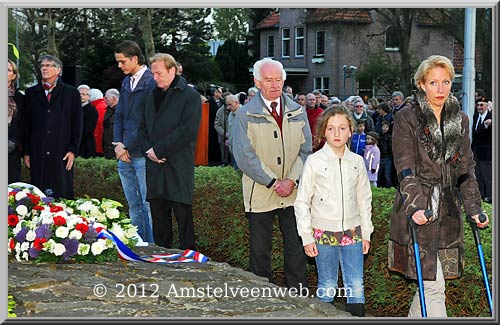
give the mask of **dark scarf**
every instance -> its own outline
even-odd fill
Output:
[[[431,160],[438,164],[449,163],[455,165],[460,161],[462,153],[462,137],[465,130],[462,130],[462,116],[460,113],[460,106],[457,99],[450,94],[446,100],[441,115],[441,125],[438,125],[434,112],[427,100],[424,92],[420,91],[416,97],[420,110],[417,109],[418,121],[418,129],[421,130],[419,138],[421,142],[428,154]]]
[[[17,106],[14,98],[16,90],[13,83],[12,83],[10,87],[8,87],[8,125],[10,125],[13,117],[15,116],[17,108]]]

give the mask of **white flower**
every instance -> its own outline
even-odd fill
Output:
[[[15,197],[16,201],[19,201],[24,198],[27,197],[26,192],[22,191],[20,191],[16,193]]]
[[[30,243],[26,241],[22,243],[20,247],[20,250],[23,251],[27,251],[30,247]]]
[[[94,219],[95,220],[96,220],[101,223],[106,221],[107,220],[105,214],[104,214],[100,211],[97,212],[93,215]]]
[[[29,230],[26,234],[26,240],[29,241],[34,241],[36,237],[36,235],[35,231],[31,230]]]
[[[28,212],[28,211],[27,207],[23,205],[19,205],[16,209],[17,214],[21,216],[25,216]]]
[[[95,255],[100,255],[105,248],[105,244],[106,240],[100,239],[99,240],[93,243],[92,242],[91,250],[94,256]]]
[[[75,229],[70,232],[68,237],[71,239],[73,239],[80,240],[82,237],[82,233],[78,230]]]
[[[66,238],[68,235],[69,231],[67,227],[61,226],[57,228],[55,232],[55,235],[60,238]]]
[[[118,209],[114,208],[111,208],[106,211],[106,216],[110,219],[115,219],[120,217],[120,214]]]
[[[50,251],[48,252],[52,253],[54,249],[54,247],[56,243],[53,239],[49,239],[48,241],[43,244],[43,250],[46,251]]]
[[[120,239],[122,240],[125,239],[125,234],[123,230],[118,223],[113,223],[110,231],[114,234]]]
[[[125,233],[126,237],[128,238],[132,238],[136,237],[137,231],[137,226],[129,225],[126,230]]]
[[[92,209],[93,205],[91,201],[85,201],[85,202],[77,207],[78,210],[83,211],[90,211]]]
[[[90,245],[88,244],[79,243],[78,250],[78,255],[87,255],[89,253],[90,249]]]
[[[28,260],[29,257],[28,252],[27,253],[26,251],[22,253],[22,259],[27,260]]]
[[[63,244],[57,243],[56,243],[54,247],[53,254],[57,256],[61,256],[66,250],[65,246]]]
[[[21,250],[21,245],[18,241],[15,245],[15,250],[17,254],[18,252],[18,255]]]

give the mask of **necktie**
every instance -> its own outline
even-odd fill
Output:
[[[44,89],[48,91],[47,94],[47,99],[50,103],[51,96],[51,92],[54,87],[55,86],[49,83],[43,83],[43,85]]]
[[[478,117],[475,130],[476,130],[480,127],[479,126],[482,122],[482,117],[481,115],[479,116]]]
[[[276,108],[278,104],[277,102],[271,102],[271,109],[272,109],[271,113],[275,120],[278,120],[278,114]]]
[[[134,88],[134,77],[131,77],[130,80],[130,87],[132,91]]]

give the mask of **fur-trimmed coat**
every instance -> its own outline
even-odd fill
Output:
[[[418,241],[421,259],[423,280],[435,280],[438,254],[446,280],[462,276],[464,260],[462,202],[467,216],[478,215],[481,211],[481,198],[474,174],[475,164],[470,144],[469,131],[469,120],[466,114],[462,111],[456,98],[450,96],[445,103],[441,116],[441,126],[437,122],[433,110],[426,101],[423,93],[418,93],[416,107],[404,108],[395,115],[393,138],[393,150],[394,162],[400,181],[400,187],[396,197],[391,219],[388,256],[389,269],[405,274],[407,278],[416,279],[415,261],[408,217],[418,210],[432,210],[434,221],[422,226],[418,226]]]

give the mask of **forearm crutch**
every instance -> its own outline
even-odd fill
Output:
[[[427,314],[425,298],[424,288],[421,264],[419,251],[417,225],[409,215],[408,220],[410,227],[412,236],[415,259],[417,278],[418,282],[421,311],[422,317],[427,317]],[[425,215],[428,219],[431,214],[432,216],[432,211],[426,210]]]
[[[492,297],[485,263],[483,251],[478,228],[475,220],[471,217],[467,217],[469,223],[471,227],[474,237],[478,253],[481,268],[487,295],[488,303],[489,303],[490,315],[492,315],[493,310],[492,301]],[[486,217],[484,213],[479,214],[479,220],[482,224],[482,222],[486,221]]]

